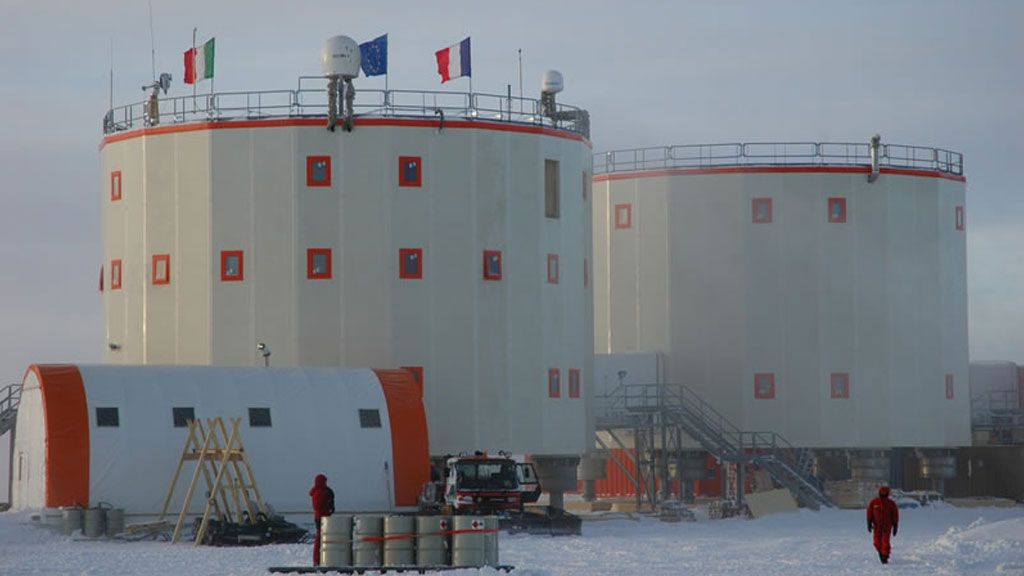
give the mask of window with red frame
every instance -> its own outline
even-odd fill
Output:
[[[630,229],[632,224],[631,219],[631,204],[616,204],[614,208],[615,218],[615,229]]]
[[[756,399],[775,399],[775,375],[772,373],[756,373],[754,376],[754,395]]]
[[[399,177],[399,187],[422,187],[422,159],[418,156],[400,156],[398,161]]]
[[[501,251],[493,250],[483,250],[483,279],[490,281],[500,281],[502,278],[502,255]]]
[[[580,369],[569,369],[569,387],[568,394],[570,398],[580,398]]]
[[[422,397],[424,389],[424,371],[422,366],[403,366],[400,368],[409,372],[410,372],[419,390],[420,396]]]
[[[332,174],[332,160],[330,156],[308,156],[306,160],[306,182],[308,187],[327,187],[331,186]]]
[[[948,372],[945,376],[945,396],[947,400],[954,400],[954,375]]]
[[[547,254],[547,282],[551,284],[559,284],[559,256],[556,254]]]
[[[399,277],[402,279],[423,279],[423,250],[419,248],[403,248],[399,250]]]
[[[548,370],[548,388],[549,398],[560,398],[560,369],[557,368],[553,368]]]
[[[113,171],[110,175],[110,201],[119,201],[122,197],[122,175],[121,171]]]
[[[772,199],[766,197],[752,198],[752,223],[772,223],[773,217],[773,212]]]
[[[311,248],[307,250],[307,279],[332,279],[332,248]]]
[[[955,227],[957,231],[963,231],[965,228],[964,206],[956,206],[955,211]]]
[[[158,254],[152,256],[152,285],[165,285],[170,284],[171,275],[170,264],[170,254]]]
[[[836,399],[848,399],[850,396],[850,379],[848,373],[832,373],[830,378],[831,398]]]
[[[828,223],[847,223],[847,203],[846,198],[828,198]]]
[[[110,286],[112,290],[120,290],[122,286],[122,263],[121,259],[116,259],[111,261],[110,269],[111,279]]]
[[[234,250],[230,251],[221,251],[221,280],[224,282],[240,282],[244,280],[244,252],[240,250]]]

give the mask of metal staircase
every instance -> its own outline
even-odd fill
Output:
[[[15,427],[17,411],[20,403],[21,384],[11,384],[0,389],[0,436],[2,436]]]
[[[769,472],[776,483],[789,490],[798,502],[811,509],[834,506],[812,474],[813,456],[810,450],[793,447],[783,436],[773,432],[758,432],[742,431],[690,389],[680,384],[632,384],[618,386],[613,392],[600,399],[604,401],[604,414],[597,417],[598,430],[606,431],[621,428],[633,428],[637,438],[645,437],[654,438],[656,428],[660,428],[663,439],[672,437],[671,428],[680,430],[725,464],[735,466],[735,499],[742,503],[744,478],[747,466],[756,465]],[[643,459],[638,441],[637,446],[637,471]],[[663,446],[670,448],[668,443],[664,441]],[[647,458],[653,462],[657,458]]]

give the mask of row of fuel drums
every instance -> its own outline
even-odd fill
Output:
[[[491,516],[454,516],[353,515],[335,514],[321,520],[320,565],[327,567],[390,567],[409,566],[432,567],[450,566],[467,567],[498,566],[498,518]]]
[[[113,537],[125,530],[124,510],[117,508],[94,507],[92,508],[66,507],[61,509],[61,531],[66,535],[72,535],[78,532],[89,538]]]

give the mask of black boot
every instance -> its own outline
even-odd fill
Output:
[[[884,564],[887,563],[887,557],[880,552],[878,552],[878,555],[880,562]]]
[[[889,555],[881,555],[881,560],[882,564],[887,564],[889,559]]]

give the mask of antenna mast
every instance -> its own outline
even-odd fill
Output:
[[[148,4],[149,14],[149,21],[151,41],[151,67],[152,79],[156,82],[155,63],[155,43],[153,21],[152,0],[149,0]]]

